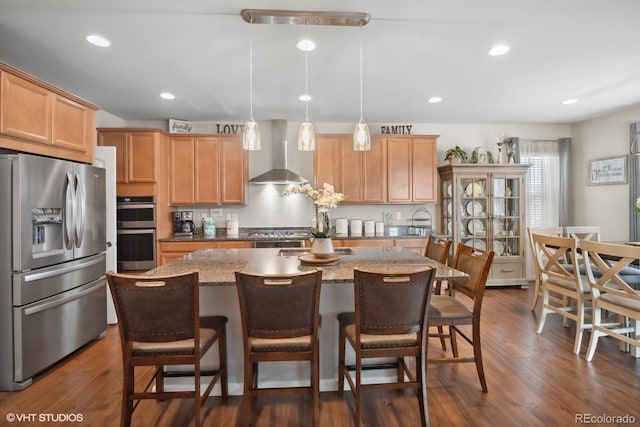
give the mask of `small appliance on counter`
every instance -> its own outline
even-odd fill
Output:
[[[176,211],[173,215],[173,230],[175,236],[192,236],[195,231],[195,225],[193,221],[193,211]]]

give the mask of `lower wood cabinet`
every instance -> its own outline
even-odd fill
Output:
[[[252,248],[252,241],[229,240],[227,241],[204,241],[182,242],[162,242],[164,241],[159,242],[158,259],[158,265],[162,265],[170,262],[176,259],[200,249],[223,249]]]
[[[424,255],[428,239],[395,239],[394,242],[394,246],[398,247],[402,247],[417,253],[417,254]]]

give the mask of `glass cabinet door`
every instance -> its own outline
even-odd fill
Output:
[[[488,221],[488,212],[490,208],[488,201],[488,193],[489,189],[486,176],[480,176],[476,177],[458,177],[459,208],[462,211],[458,213],[460,220],[457,230],[457,240],[469,246],[479,249],[487,249],[487,234],[489,226]]]
[[[441,180],[442,188],[441,187],[442,200],[441,207],[442,211],[441,216],[442,220],[441,229],[450,241],[453,236],[453,209],[454,205],[453,194],[453,182],[450,178]]]
[[[492,202],[492,214],[491,233],[493,240],[492,250],[494,251],[496,256],[522,256],[521,235],[522,231],[521,216],[521,179],[517,177],[498,177],[494,176],[492,179],[492,189],[493,193]]]

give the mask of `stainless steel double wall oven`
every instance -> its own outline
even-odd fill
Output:
[[[118,240],[117,249],[117,266],[118,272],[141,271],[152,269],[156,267],[156,205],[154,196],[132,196],[122,197],[118,196],[116,203],[117,227]]]

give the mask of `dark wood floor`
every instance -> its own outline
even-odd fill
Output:
[[[431,426],[563,426],[584,424],[577,418],[586,413],[592,416],[635,417],[635,425],[640,425],[640,360],[619,351],[617,341],[603,338],[592,363],[583,359],[589,335],[584,338],[580,356],[572,354],[574,328],[563,328],[559,319],[551,315],[541,336],[535,333],[537,315],[529,310],[530,290],[512,289],[491,289],[486,292],[482,326],[484,359],[489,392],[482,394],[474,365],[433,365],[428,368],[428,395]],[[0,425],[51,425],[118,426],[120,413],[121,362],[117,328],[110,326],[106,338],[89,345],[38,378],[23,392],[0,392]],[[368,426],[418,426],[419,422],[416,397],[407,391],[365,394],[363,402],[364,424]],[[253,421],[256,426],[309,426],[309,401],[305,396],[260,398],[254,405]],[[134,414],[133,426],[184,426],[192,422],[192,402],[187,400],[142,402]],[[352,399],[347,392],[343,398],[332,392],[321,393],[321,426],[352,426]],[[240,397],[235,396],[224,402],[214,396],[206,402],[204,426],[235,426],[240,410]],[[82,423],[39,422],[8,422],[6,416],[10,414],[80,414]],[[615,422],[598,423],[591,419],[591,425],[629,425]],[[439,352],[437,342],[433,339],[430,351]]]

